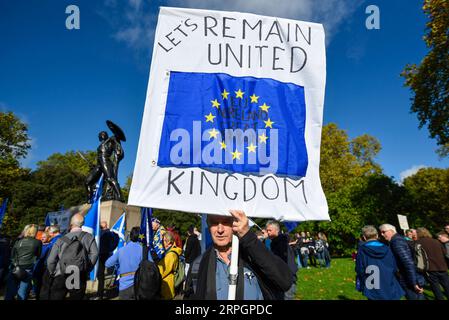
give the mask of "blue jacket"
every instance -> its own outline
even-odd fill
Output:
[[[405,239],[401,236],[399,234],[395,234],[390,241],[390,247],[396,259],[399,271],[400,278],[399,280],[410,288],[413,289],[418,283],[416,268],[413,257],[410,247]]]
[[[117,267],[118,274],[123,274],[133,272],[137,270],[140,263],[142,259],[142,245],[137,242],[128,242],[125,246],[116,251],[111,257],[106,260],[105,266],[108,268],[115,266]],[[119,282],[119,291],[124,290],[134,285],[134,274],[130,274],[132,275],[121,276]],[[151,261],[153,261],[149,251],[148,258]]]
[[[62,235],[60,234],[51,239],[52,240],[48,243],[43,245],[40,258],[39,258],[34,266],[33,274],[37,277],[41,277],[44,273],[47,266],[47,260],[53,246],[56,242]]]
[[[368,241],[360,246],[357,254],[356,263],[357,282],[359,285],[358,290],[370,300],[399,300],[404,294],[396,276],[397,271],[397,267],[395,259],[389,247],[376,240]]]

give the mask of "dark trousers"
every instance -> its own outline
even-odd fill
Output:
[[[119,291],[119,299],[122,300],[135,300],[134,291],[134,286],[132,286],[128,288],[123,290]]]
[[[421,292],[421,294],[415,292],[415,290],[409,287],[404,279],[402,277],[398,279],[401,286],[405,293],[406,299],[409,300],[426,300],[425,296]]]
[[[432,271],[434,272],[427,272],[427,274],[426,278],[430,285],[433,292],[435,296],[436,300],[444,300],[444,297],[440,287],[440,284],[443,289],[444,293],[449,301],[449,276],[447,272],[446,271],[442,272]]]
[[[41,300],[64,300],[68,292],[69,295],[68,300],[83,300],[84,298],[87,285],[87,275],[81,275],[80,284],[79,289],[67,289],[66,282],[66,277],[63,275],[59,275],[55,277],[49,277],[49,283],[47,284],[49,289],[47,293],[45,289],[44,290],[45,284],[43,287],[41,294]]]
[[[98,283],[98,287],[97,296],[102,299],[104,294],[105,280],[105,261],[107,260],[103,259],[100,257],[98,265],[97,275]]]

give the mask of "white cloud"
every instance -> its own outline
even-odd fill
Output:
[[[345,21],[351,18],[354,13],[366,0],[280,0],[276,1],[270,0],[167,0],[160,4],[167,6],[217,10],[247,12],[264,15],[321,23],[325,26],[327,44],[329,43]],[[105,0],[104,4],[108,11],[100,13],[104,18],[111,22],[115,30],[113,35],[116,40],[123,42],[132,49],[149,51],[152,47],[158,12],[150,12],[150,0],[131,0],[120,2],[116,0]]]
[[[400,183],[401,183],[408,177],[412,176],[417,173],[420,169],[425,168],[427,168],[427,166],[423,165],[415,165],[408,169],[401,172],[400,175]]]

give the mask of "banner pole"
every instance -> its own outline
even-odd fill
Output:
[[[236,296],[236,292],[238,273],[238,267],[239,245],[239,240],[237,236],[233,234],[232,239],[231,264],[230,267],[229,281],[228,300],[235,300]]]

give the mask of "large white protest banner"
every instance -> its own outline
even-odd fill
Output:
[[[320,147],[326,71],[324,28],[319,24],[243,13],[161,7],[158,18],[147,94],[133,179],[128,203],[137,206],[216,214],[228,214],[228,209],[242,209],[249,216],[295,221],[314,220],[329,220],[327,203],[321,185],[319,175]]]

